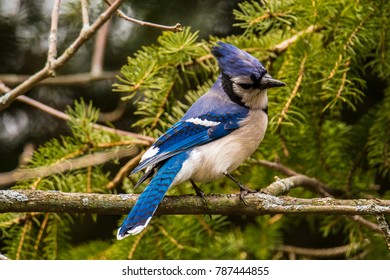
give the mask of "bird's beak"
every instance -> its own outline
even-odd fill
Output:
[[[286,84],[278,80],[274,79],[267,73],[264,75],[263,75],[260,81],[260,89],[266,89],[275,87],[279,87],[286,86]]]

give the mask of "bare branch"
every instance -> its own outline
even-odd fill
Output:
[[[138,24],[142,26],[148,26],[164,30],[168,31],[177,32],[182,32],[183,30],[182,25],[179,23],[178,23],[173,26],[169,26],[143,21],[129,17],[125,13],[118,9],[116,12],[117,15],[121,18],[127,21]],[[111,4],[109,0],[105,0],[105,1],[108,5],[112,5]]]
[[[70,86],[85,85],[85,84],[97,81],[114,79],[120,73],[116,71],[102,71],[101,73],[97,73],[91,74],[91,72],[62,75],[57,76],[49,79],[43,80],[38,83],[39,86]],[[0,75],[0,81],[2,81],[9,86],[16,86],[26,81],[30,76],[26,75],[8,74]],[[9,92],[12,89],[8,89]]]
[[[357,215],[353,215],[355,216],[351,216],[350,218],[360,224],[370,229],[371,230],[376,231],[374,232],[382,233],[382,232],[379,226],[376,224],[368,220],[363,218],[364,217]]]
[[[126,111],[126,103],[121,100],[118,100],[116,108],[111,111],[107,112],[101,112],[99,113],[98,122],[113,122],[121,118]]]
[[[156,212],[160,215],[183,214],[200,214],[245,215],[284,214],[303,214],[364,215],[375,215],[379,213],[390,214],[390,200],[368,199],[356,199],[346,200],[327,198],[306,199],[289,197],[276,197],[261,193],[247,194],[245,200],[247,205],[243,204],[239,194],[217,194],[205,196],[207,203],[201,198],[193,195],[175,196],[166,196]],[[105,194],[77,193],[67,193],[56,191],[12,190],[0,190],[0,213],[5,212],[57,212],[80,213],[113,214],[127,214],[134,205],[139,196],[134,194],[115,195]]]
[[[88,1],[86,0],[81,0],[81,4],[82,16],[83,25],[82,30],[83,30],[87,29],[90,25],[89,22],[88,5]]]
[[[94,51],[92,57],[91,67],[91,71],[90,71],[92,76],[100,76],[103,71],[103,66],[105,50],[106,46],[107,38],[111,23],[111,19],[106,22],[98,32],[95,40]]]
[[[51,16],[51,27],[49,37],[49,46],[47,58],[48,73],[51,77],[55,75],[54,69],[53,71],[52,66],[54,64],[56,56],[57,56],[57,43],[58,27],[59,13],[61,0],[56,0],[54,4],[54,5]]]
[[[270,168],[279,172],[287,176],[293,176],[298,175],[298,173],[291,169],[287,167],[282,164],[277,162],[273,162],[265,160],[256,160],[255,162],[263,166]]]

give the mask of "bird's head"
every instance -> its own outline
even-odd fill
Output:
[[[233,102],[251,109],[257,109],[255,108],[265,109],[267,105],[267,100],[266,91],[268,88],[285,86],[286,84],[271,77],[267,72],[263,65],[254,57],[248,53],[230,44],[219,42],[217,46],[213,47],[212,53],[218,61],[221,71],[222,81],[222,85],[225,92]]]

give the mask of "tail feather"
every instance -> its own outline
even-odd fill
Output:
[[[183,152],[171,158],[162,166],[138,199],[135,205],[118,230],[117,239],[122,239],[130,235],[134,235],[139,233],[146,227],[172,183],[182,167],[184,162],[188,157],[187,153]]]

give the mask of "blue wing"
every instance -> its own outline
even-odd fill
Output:
[[[181,152],[197,146],[205,144],[223,137],[240,127],[239,122],[247,116],[249,110],[241,110],[234,113],[219,114],[211,112],[194,117],[181,120],[163,134],[149,149],[145,154],[142,162],[134,169],[132,173],[138,172],[150,165],[154,165]]]

